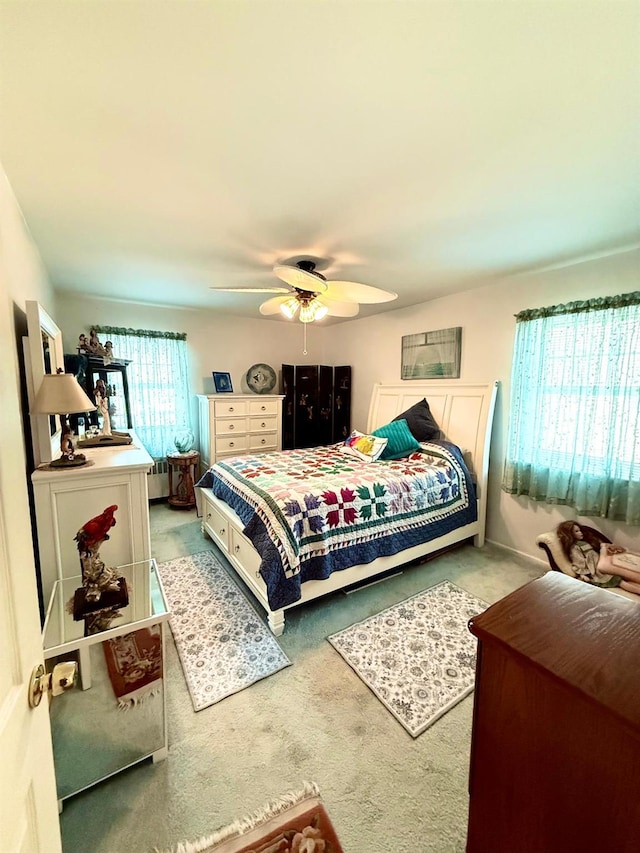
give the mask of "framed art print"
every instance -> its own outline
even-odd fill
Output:
[[[451,328],[410,335],[402,337],[401,379],[405,380],[418,379],[459,378],[461,361],[461,337],[462,327]]]
[[[233,391],[230,373],[226,372],[215,372],[214,370],[213,376],[216,393],[232,393]]]

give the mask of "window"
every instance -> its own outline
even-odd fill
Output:
[[[168,451],[175,451],[174,438],[179,430],[190,427],[189,398],[186,334],[180,333],[130,329],[105,326],[94,326],[105,344],[107,338],[113,343],[114,358],[131,360],[127,368],[131,412],[134,428],[148,452],[155,459],[163,459]]]
[[[502,486],[505,491],[549,503],[571,505],[582,515],[604,517],[636,525],[640,524],[640,292],[518,313],[513,367],[508,444]]]

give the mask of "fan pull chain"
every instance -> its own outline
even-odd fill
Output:
[[[301,325],[303,325],[303,355],[307,355],[307,322]]]

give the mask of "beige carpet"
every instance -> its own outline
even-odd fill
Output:
[[[61,821],[65,853],[138,853],[171,847],[183,840],[203,837],[286,791],[297,789],[304,780],[316,781],[345,851],[376,853],[453,853],[464,850],[468,803],[467,784],[473,696],[465,699],[413,741],[356,674],[342,662],[325,637],[447,578],[490,604],[544,571],[542,565],[512,558],[509,553],[489,545],[480,550],[465,546],[392,579],[347,596],[340,593],[291,613],[279,642],[293,665],[205,710],[194,713],[173,642],[168,642],[166,680],[168,708],[169,758],[158,765],[142,764],[66,802]],[[153,553],[159,562],[212,547],[201,535],[195,512],[178,512],[158,504],[151,511]]]

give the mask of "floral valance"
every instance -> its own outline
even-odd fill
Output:
[[[93,328],[99,333],[111,335],[120,335],[133,337],[154,338],[176,340],[187,340],[187,333],[180,332],[162,331],[138,329],[119,327],[104,325],[94,325]]]
[[[515,315],[516,322],[530,321],[548,317],[566,314],[575,314],[619,308],[626,306],[640,304],[640,290],[626,294],[597,298],[535,309],[526,309]]]

